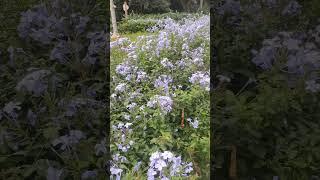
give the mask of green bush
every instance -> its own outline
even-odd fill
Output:
[[[121,22],[119,25],[118,30],[120,33],[129,33],[144,32],[148,29],[156,25],[157,21],[151,19],[147,20],[140,19],[136,20],[134,19],[131,19],[122,21]]]
[[[194,18],[202,16],[204,14],[198,13],[189,14],[191,13],[186,13],[168,12],[170,13],[156,14],[131,14],[128,19],[124,19],[119,23],[118,28],[119,32],[122,33],[129,33],[144,32],[151,28],[155,26],[159,20],[164,20],[162,19],[170,18],[176,21],[180,21],[188,17],[194,17]]]
[[[203,15],[202,13],[192,13],[174,12],[167,12],[169,13],[155,14],[130,14],[130,19],[154,19],[156,20],[161,19],[170,18],[176,21],[179,21],[187,17],[199,17]]]
[[[150,34],[137,38],[133,42],[125,38],[121,38],[111,43],[111,75],[113,79],[111,83],[111,122],[112,126],[111,133],[111,150],[114,156],[119,155],[113,159],[111,164],[114,169],[113,177],[124,179],[130,175],[144,179],[148,176],[152,177],[148,171],[153,169],[150,158],[152,154],[158,151],[169,151],[181,157],[182,161],[192,162],[193,169],[188,179],[196,179],[195,176],[199,176],[203,179],[209,179],[209,132],[210,126],[209,111],[210,107],[209,98],[209,58],[209,15],[198,18],[194,17],[183,22],[167,21],[166,26],[150,36]],[[179,173],[169,175],[169,163],[163,170],[163,174],[157,172],[156,179],[163,175],[171,179],[175,177],[179,179],[186,179]],[[141,166],[137,172],[134,167],[140,160]],[[118,161],[125,157],[128,161]],[[123,129],[123,124],[129,125]]]
[[[134,12],[141,13],[147,13],[145,14],[152,13],[165,13],[170,11],[170,0],[159,0],[155,1],[145,0],[130,0],[129,3],[129,5]]]
[[[166,13],[170,11],[170,4],[169,0],[159,0],[155,1],[145,0],[130,0],[129,3],[129,13],[137,13],[142,14],[161,13]],[[116,5],[116,15],[118,20],[121,20],[124,16],[124,12],[122,7],[124,2],[123,0],[114,0],[114,4]]]
[[[230,166],[230,145],[237,146],[237,175],[239,179],[253,179],[266,180],[276,176],[283,180],[307,180],[314,176],[319,176],[320,158],[319,120],[320,115],[319,92],[311,92],[306,87],[307,81],[311,74],[318,78],[319,68],[309,73],[306,67],[303,75],[289,69],[289,59],[292,64],[300,64],[291,60],[293,56],[303,62],[309,57],[294,54],[295,50],[285,47],[285,42],[278,35],[285,36],[290,42],[299,39],[300,44],[298,49],[305,52],[319,52],[318,38],[311,38],[310,32],[314,31],[319,24],[317,20],[320,7],[319,1],[292,1],[288,0],[280,1],[248,1],[231,1],[223,6],[219,6],[217,1],[212,27],[213,50],[216,62],[214,62],[215,85],[213,94],[213,133],[213,161],[216,179],[229,179],[228,170]],[[271,49],[276,46],[276,50],[262,55],[256,60],[256,49],[260,53]],[[304,43],[315,44],[314,51],[305,50]],[[288,13],[284,11],[289,3],[296,3],[294,8]],[[227,76],[232,80],[228,82],[219,79],[217,75]],[[319,54],[315,53],[315,64],[319,64]],[[296,6],[297,2],[302,6]],[[273,61],[267,61],[272,57]],[[278,46],[279,42],[284,43]]]

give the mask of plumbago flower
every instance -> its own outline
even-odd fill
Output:
[[[121,164],[127,162],[127,158],[123,156],[122,156],[118,153],[119,154],[114,154],[112,157],[112,159],[110,169],[111,175],[111,179],[114,179],[115,176],[116,180],[120,180],[121,176],[121,175],[123,171],[119,166]]]
[[[112,130],[111,132],[113,135],[112,139],[115,143],[118,153],[114,154],[113,154],[111,162],[110,170],[111,174],[111,179],[116,178],[116,180],[120,180],[123,169],[120,168],[121,164],[126,163],[128,159],[124,156],[119,153],[125,153],[128,152],[131,147],[134,143],[130,138],[130,133],[131,135],[132,131],[131,127],[132,123],[123,123],[121,122],[116,125],[112,125]]]
[[[193,128],[196,128],[194,129],[198,128],[199,124],[198,118],[195,118],[193,121],[192,118],[187,118],[187,120]]]
[[[149,159],[150,160],[149,164],[149,168],[147,174],[148,180],[153,180],[158,177],[162,180],[169,180],[168,176],[169,177],[177,177],[186,176],[193,171],[192,164],[193,163],[189,163],[183,162],[182,163],[181,156],[175,156],[172,152],[168,151],[164,151],[163,153],[157,151],[153,153]]]
[[[112,154],[121,156],[130,162],[140,162],[139,165],[113,159],[111,163],[111,178],[119,179],[125,174],[144,170],[148,167],[148,171],[141,172],[149,179],[168,179],[175,176],[190,176],[193,172],[192,163],[181,162],[182,156],[175,156],[173,152],[166,151],[153,153],[158,149],[174,149],[186,155],[187,148],[174,143],[166,137],[179,138],[185,144],[191,143],[189,138],[183,137],[176,128],[180,128],[180,122],[175,121],[175,116],[181,117],[181,108],[185,109],[188,117],[197,117],[187,122],[191,125],[182,130],[194,134],[194,137],[208,138],[209,116],[209,108],[203,110],[203,107],[209,107],[208,93],[210,80],[209,63],[210,18],[207,14],[195,17],[189,17],[177,22],[169,18],[159,21],[148,36],[140,36],[134,42],[128,39],[119,39],[111,43],[111,70],[112,76],[111,91],[111,115],[112,131],[111,148]],[[152,154],[149,165],[142,159],[148,159],[147,154]],[[147,151],[141,154],[141,150]],[[191,162],[197,162],[194,158]],[[119,57],[117,53],[122,53]]]
[[[126,152],[130,149],[131,145],[133,145],[133,141],[132,140],[128,140],[127,136],[132,132],[132,129],[130,128],[132,124],[133,123],[128,123],[122,124],[124,123],[119,123],[117,126],[113,125],[114,134],[113,138],[118,139],[115,141],[119,142],[115,145],[117,145],[119,151]]]
[[[308,33],[302,32],[280,32],[274,37],[270,39],[265,39],[262,44],[262,46],[259,51],[255,50],[252,51],[253,57],[252,62],[262,69],[267,70],[273,68],[275,63],[282,63],[282,72],[286,72],[288,81],[288,83],[291,87],[295,87],[299,78],[305,78],[306,90],[313,92],[317,92],[320,90],[319,87],[319,76],[318,72],[320,68],[320,54],[319,39],[317,39],[318,35],[320,31],[320,24],[314,29],[310,30]],[[286,62],[278,62],[279,52],[283,51],[287,51],[287,58]],[[307,37],[315,37],[309,40]]]
[[[155,80],[154,85],[155,88],[161,88],[164,92],[166,94],[170,93],[169,92],[169,84],[173,82],[172,78],[170,76],[166,75],[162,75],[160,76]]]
[[[166,114],[170,112],[171,112],[173,103],[172,99],[168,96],[160,96],[156,95],[151,99],[153,100],[148,101],[147,104],[148,107],[153,108],[157,105],[158,105],[164,114]]]
[[[192,75],[189,79],[189,81],[193,84],[198,84],[202,87],[207,91],[211,90],[210,89],[210,79],[209,75],[201,72],[197,72],[193,74]]]

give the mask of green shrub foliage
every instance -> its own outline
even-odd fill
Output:
[[[209,179],[209,130],[210,126],[209,107],[210,73],[209,68],[210,58],[209,49],[210,32],[210,19],[208,15],[203,15],[199,17],[194,16],[178,21],[170,19],[162,19],[150,32],[131,40],[125,37],[111,42],[111,74],[112,78],[111,87],[111,142],[112,160],[111,174],[114,179],[133,176],[142,179],[186,179],[194,179],[198,178]]]
[[[106,46],[105,20],[107,9],[106,2],[99,2],[88,0],[54,0],[28,4],[11,4],[16,16],[10,29],[5,31],[11,38],[5,39],[5,43],[1,44],[1,51],[5,53],[1,54],[0,75],[1,92],[0,103],[0,151],[1,155],[0,162],[0,179],[50,179],[54,178],[61,179],[71,179],[106,178],[106,138],[106,118],[107,82],[106,78],[108,73],[105,54]],[[8,10],[5,14],[12,15]]]
[[[319,66],[320,62],[319,29],[319,14],[320,6],[319,1],[296,1],[292,0],[280,1],[215,1],[213,10],[215,11],[211,26],[212,30],[213,72],[215,79],[212,95],[213,129],[212,135],[214,139],[213,165],[217,179],[224,179],[229,176],[230,158],[230,146],[237,146],[237,175],[239,179],[271,179],[276,176],[283,180],[299,179],[300,180],[309,179],[320,175],[319,162],[320,158],[319,119],[320,115],[319,92]]]

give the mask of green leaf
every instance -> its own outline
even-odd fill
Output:
[[[55,138],[58,137],[59,133],[58,132],[59,129],[56,127],[52,127],[54,126],[47,128],[43,130],[43,134],[46,139],[50,140]]]

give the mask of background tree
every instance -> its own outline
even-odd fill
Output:
[[[155,1],[145,0],[130,0],[129,3],[129,5],[135,13],[162,13],[169,12],[170,10],[170,4],[171,4],[170,0],[159,0]]]
[[[201,0],[200,1],[200,5],[199,9],[202,10],[203,8],[203,2],[205,1]]]
[[[127,0],[128,4],[130,8],[128,12],[130,15],[130,13],[141,14],[153,14],[164,13],[172,11],[185,12],[196,12],[199,10],[209,12],[210,0],[159,0],[155,1],[151,0]],[[126,17],[122,8],[116,8],[115,11],[117,20],[120,21]],[[115,5],[118,7],[122,7],[124,2],[124,0],[113,0]]]
[[[114,38],[118,36],[117,23],[116,18],[115,7],[115,3],[114,5],[113,0],[110,0],[110,7],[111,17],[112,25],[113,33],[112,37]]]

